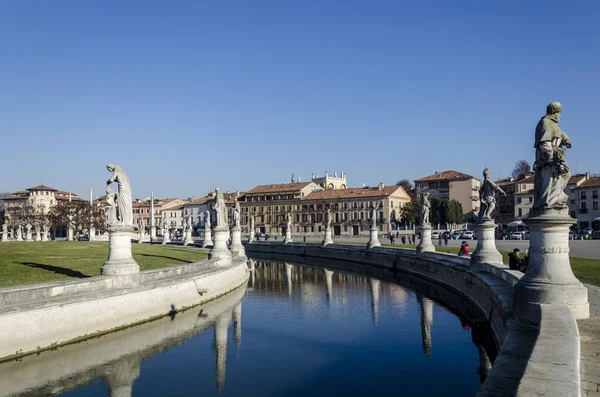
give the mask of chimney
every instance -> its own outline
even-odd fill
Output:
[[[380,191],[384,189],[385,185],[382,183],[381,182],[378,186],[378,190],[380,190]]]

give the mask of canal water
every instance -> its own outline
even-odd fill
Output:
[[[316,395],[439,396],[474,396],[490,368],[488,354],[480,341],[489,337],[443,305],[434,301],[425,293],[371,276],[323,269],[322,267],[252,260],[250,265],[253,270],[248,284],[213,302],[145,324],[18,360],[0,364],[0,396],[49,396],[58,395],[72,397],[119,396],[311,396]]]

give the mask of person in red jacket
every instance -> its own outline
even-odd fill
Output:
[[[465,256],[469,257],[470,255],[469,248],[468,250],[469,244],[465,242],[467,241],[463,241],[458,254],[460,256]]]

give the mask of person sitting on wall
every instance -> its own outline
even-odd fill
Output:
[[[526,271],[528,259],[528,255],[526,254],[525,258],[521,258],[520,255],[520,251],[517,247],[513,251],[508,254],[509,260],[509,268],[512,270],[518,270],[522,272]]]
[[[463,241],[459,250],[458,256],[464,256],[469,257],[470,255],[469,248],[468,250],[469,244],[465,241]]]

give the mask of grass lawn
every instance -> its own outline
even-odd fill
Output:
[[[5,287],[65,280],[71,280],[100,275],[100,270],[108,256],[108,242],[9,242],[0,244],[0,287]],[[205,251],[182,247],[144,244],[132,244],[133,257],[140,266],[141,270],[146,270],[188,263],[206,259],[207,255]]]
[[[570,257],[570,261],[572,269],[575,275],[581,282],[600,286],[600,260],[574,257]],[[448,247],[435,245],[436,252],[440,252],[458,254],[458,247]],[[416,249],[416,245],[407,245],[397,244],[393,245],[385,243],[381,245],[386,247]],[[503,256],[503,263],[508,264],[508,251],[499,251]],[[361,245],[366,245],[363,243],[344,243],[342,244]]]

